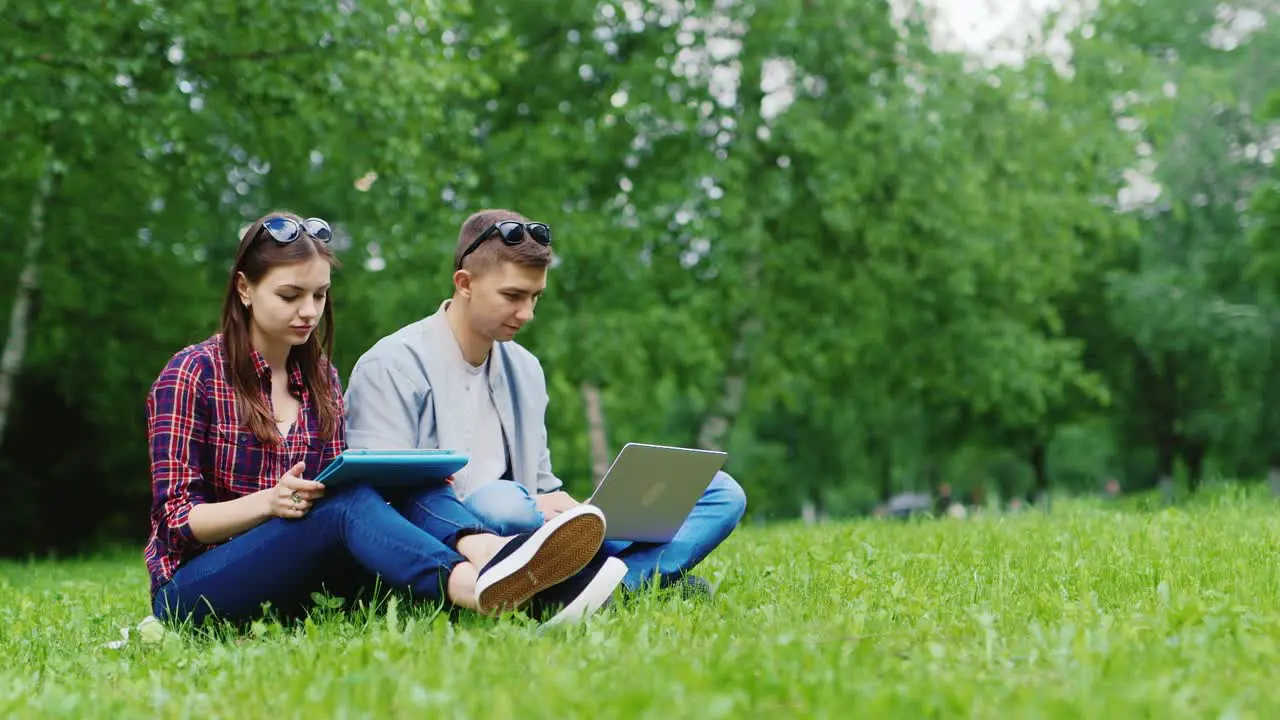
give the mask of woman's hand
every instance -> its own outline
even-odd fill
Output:
[[[192,534],[198,542],[205,544],[220,543],[248,531],[273,517],[301,519],[324,493],[324,484],[302,479],[306,463],[299,462],[280,477],[275,486],[230,500],[197,503],[191,508],[188,520]]]
[[[301,477],[305,469],[305,463],[299,462],[280,477],[276,486],[268,492],[267,496],[270,503],[269,515],[287,519],[297,519],[303,517],[318,499],[324,495],[325,485],[314,481],[306,480]]]

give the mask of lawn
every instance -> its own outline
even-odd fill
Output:
[[[1066,501],[1043,513],[912,522],[874,521],[742,528],[702,570],[720,586],[714,601],[652,595],[619,606],[568,632],[541,634],[520,617],[491,620],[468,616],[452,621],[426,608],[322,616],[289,627],[263,623],[249,632],[216,639],[187,632],[107,650],[102,646],[145,615],[145,576],[136,553],[73,561],[0,564],[0,717],[227,717],[642,718],[963,716],[998,717],[1272,717],[1280,715],[1275,658],[1280,645],[1279,521],[1272,500],[1230,489],[1182,508],[1145,510]]]

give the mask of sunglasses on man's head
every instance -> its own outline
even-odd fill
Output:
[[[330,226],[324,220],[317,218],[308,218],[300,223],[292,218],[277,216],[263,222],[262,227],[277,243],[282,244],[292,243],[305,233],[317,239],[327,243],[331,240],[332,234]]]
[[[479,235],[463,253],[458,259],[457,268],[460,269],[464,259],[494,234],[500,235],[505,245],[516,246],[523,242],[527,236],[542,245],[547,246],[551,245],[551,231],[548,225],[538,222],[503,221],[491,226]]]

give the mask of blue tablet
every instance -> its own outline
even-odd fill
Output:
[[[330,487],[337,487],[355,484],[366,484],[376,487],[408,487],[446,478],[464,467],[469,462],[469,456],[443,449],[348,449],[336,457],[314,480]]]

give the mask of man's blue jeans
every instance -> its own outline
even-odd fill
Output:
[[[459,502],[448,485],[440,485],[394,498],[395,507],[377,490],[361,486],[330,492],[301,519],[272,519],[184,563],[169,582],[157,589],[152,601],[154,616],[165,621],[190,619],[197,625],[210,615],[236,623],[260,616],[264,602],[288,616],[306,607],[312,592],[324,590],[345,597],[372,586],[376,578],[389,589],[410,592],[414,598],[438,601],[445,596],[449,574],[464,559],[454,548],[460,536],[486,531]]]
[[[629,590],[637,590],[657,575],[661,582],[670,581],[690,571],[726,539],[732,532],[745,512],[746,496],[740,485],[727,473],[720,472],[714,478],[673,539],[665,544],[613,541],[606,541],[604,551],[622,559],[629,569],[622,584]],[[545,520],[534,499],[522,485],[512,481],[500,480],[480,487],[462,501],[467,510],[496,535],[506,535],[531,531],[541,526]]]

